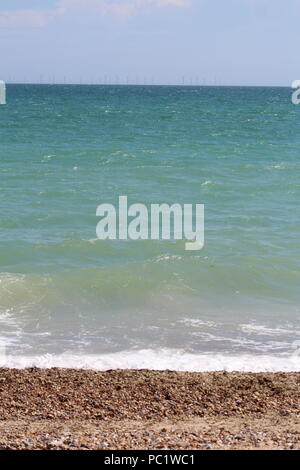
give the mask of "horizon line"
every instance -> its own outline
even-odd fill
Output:
[[[4,80],[6,85],[20,85],[61,86],[127,86],[150,87],[160,87],[164,86],[183,87],[187,87],[228,88],[238,87],[257,88],[292,88],[288,85],[255,85],[237,84],[233,85],[217,84],[193,84],[189,83],[185,84],[183,83],[179,84],[169,83],[101,83],[79,82],[20,82],[10,82]]]

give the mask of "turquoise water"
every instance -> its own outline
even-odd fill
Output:
[[[299,310],[300,290],[299,255],[300,251],[299,196],[300,107],[291,104],[291,90],[283,88],[106,86],[7,85],[7,106],[0,107],[0,346],[4,352],[2,362],[9,365],[48,364],[95,367],[165,367],[198,370],[213,368],[299,368],[297,361],[289,359],[300,336]],[[96,207],[102,203],[117,204],[119,195],[127,195],[130,203],[205,203],[205,248],[198,252],[186,252],[183,241],[102,241],[96,239]]]

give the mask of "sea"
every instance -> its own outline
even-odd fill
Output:
[[[0,107],[0,367],[59,367],[103,370],[123,368],[194,371],[229,370],[246,371],[299,371],[300,365],[300,108],[291,103],[291,89],[266,87],[122,86],[99,85],[7,85],[7,104]],[[186,251],[184,240],[99,240],[96,235],[97,207],[104,203],[117,206],[119,196],[126,196],[130,204],[205,204],[205,245],[201,251]]]

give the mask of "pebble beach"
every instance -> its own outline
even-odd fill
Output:
[[[201,450],[228,449],[300,449],[300,395],[299,391],[300,373],[263,373],[221,372],[199,373],[139,370],[117,370],[103,372],[84,370],[30,368],[22,370],[12,369],[0,369],[0,449],[51,449],[55,450],[82,449],[88,450],[113,449],[127,450],[136,449],[197,449]]]

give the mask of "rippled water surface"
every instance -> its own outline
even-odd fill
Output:
[[[0,331],[1,364],[9,365],[59,365],[102,368],[111,367],[146,367],[200,370],[220,368],[300,370],[295,341],[300,340],[300,277],[299,264],[300,242],[299,204],[300,196],[300,108],[291,104],[290,90],[282,88],[152,87],[11,85],[7,87],[8,104],[0,108]],[[205,248],[198,252],[185,252],[184,241],[101,241],[96,239],[96,207],[103,202],[117,204],[119,195],[127,195],[130,203],[205,203]]]

